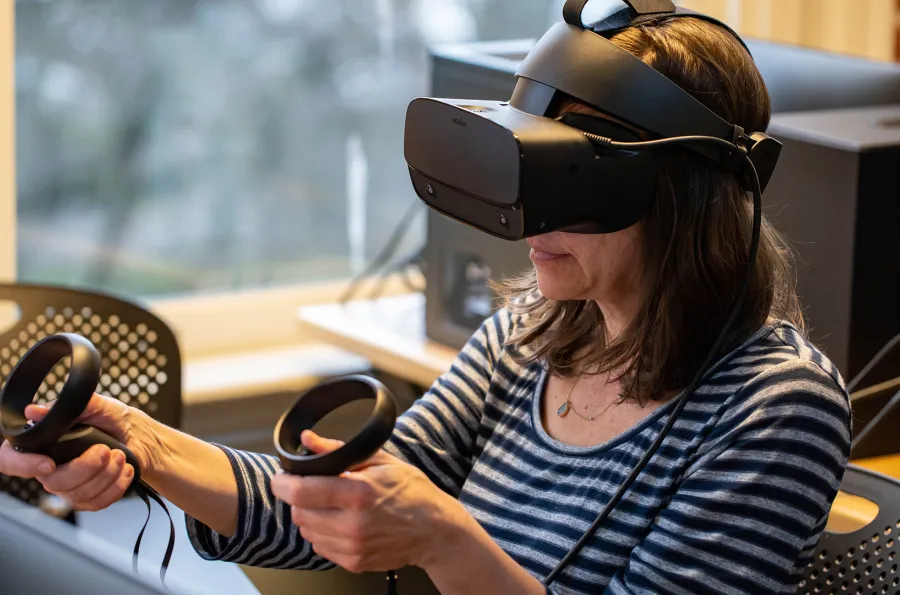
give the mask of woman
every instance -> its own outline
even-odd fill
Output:
[[[530,240],[534,272],[504,287],[509,303],[475,333],[454,364],[400,420],[386,449],[341,478],[294,477],[279,473],[276,459],[208,444],[155,422],[139,411],[96,395],[84,420],[120,437],[139,458],[145,480],[189,515],[188,527],[194,547],[207,558],[283,568],[324,568],[336,563],[352,571],[377,571],[418,564],[443,593],[545,593],[541,581],[581,536],[665,423],[675,398],[695,373],[729,314],[747,259],[753,208],[735,179],[682,150],[663,155],[657,199],[642,221],[627,230],[606,235],[548,234]],[[792,593],[826,522],[849,453],[850,417],[847,394],[836,368],[806,339],[783,247],[777,233],[766,223],[751,288],[727,351],[721,354],[652,460],[584,549],[551,587],[552,593],[713,592]],[[730,34],[707,22],[680,17],[622,31],[612,40],[669,77],[727,120],[750,130],[765,130],[770,111],[767,91],[748,54]],[[0,472],[39,478],[45,487],[92,511],[120,498],[133,473],[118,453],[99,447],[57,470],[47,458],[15,452],[5,443],[0,454]],[[334,448],[337,443],[307,432],[303,443],[315,452]],[[559,111],[590,110],[569,100]],[[28,415],[40,418],[47,409],[33,406]]]

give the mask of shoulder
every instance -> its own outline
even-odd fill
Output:
[[[826,355],[792,325],[785,323],[776,323],[762,331],[755,340],[748,342],[735,356],[729,367],[738,367],[745,371],[748,385],[758,387],[781,387],[789,392],[793,389],[801,393],[810,392],[822,398],[849,407],[849,398],[844,380],[836,366],[828,359]]]
[[[743,428],[775,425],[784,429],[791,428],[800,434],[823,437],[841,446],[841,450],[848,449],[851,437],[851,415],[849,398],[843,378],[834,364],[793,326],[785,323],[776,323],[762,331],[752,340],[732,354],[731,358],[714,376],[739,379],[734,388],[732,403],[720,421],[727,426],[737,426]]]

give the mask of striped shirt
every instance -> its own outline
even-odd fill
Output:
[[[846,389],[836,368],[790,324],[778,323],[761,328],[741,346],[715,363],[644,470],[584,549],[547,591],[554,594],[699,593],[793,593],[822,531],[850,452],[850,408]],[[593,447],[572,446],[552,438],[541,425],[541,401],[548,374],[544,364],[519,365],[506,341],[516,322],[505,310],[498,311],[475,333],[451,367],[398,421],[386,450],[423,470],[436,485],[457,497],[506,553],[541,581],[582,535],[665,424],[676,400],[663,405],[623,434]],[[186,519],[191,540],[201,557],[258,566],[298,569],[329,569],[333,564],[315,554],[292,524],[288,507],[273,497],[268,480],[280,468],[276,458],[224,448],[236,473],[239,495],[239,521],[236,535],[226,539],[194,519]]]

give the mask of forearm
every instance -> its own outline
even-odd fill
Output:
[[[422,566],[442,595],[460,595],[477,592],[492,593],[519,593],[525,595],[545,595],[546,589],[540,582],[526,571],[495,543],[484,529],[460,506],[460,511],[441,524],[445,526],[439,548]]]
[[[154,446],[150,449],[148,469],[142,471],[142,479],[181,510],[225,537],[232,537],[236,531],[238,516],[238,495],[236,479],[227,456],[220,448],[148,418],[139,421],[141,429],[146,435],[145,439]]]

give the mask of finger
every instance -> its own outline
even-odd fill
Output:
[[[15,450],[9,441],[4,441],[0,447],[0,472],[10,476],[25,478],[32,478],[53,473],[56,468],[55,463],[49,457],[37,454],[20,452]]]
[[[311,451],[316,454],[333,451],[344,445],[343,441],[323,437],[310,430],[306,430],[301,433],[301,441],[304,446]]]
[[[54,473],[39,478],[46,490],[52,493],[64,493],[69,492],[93,479],[105,469],[110,462],[111,452],[107,446],[99,444],[91,447],[80,456],[66,464],[59,466]]]
[[[375,501],[374,489],[367,482],[341,477],[309,476],[300,477],[281,472],[272,478],[271,487],[274,495],[281,500],[293,506],[317,509],[354,509],[359,510],[372,507]]]
[[[342,568],[352,573],[360,573],[372,571],[383,570],[376,567],[362,555],[358,554],[346,554],[336,553],[326,557]]]
[[[297,527],[316,534],[333,535],[344,535],[348,533],[347,528],[352,524],[348,516],[349,512],[338,509],[310,509],[297,506],[291,506],[291,519]]]
[[[301,433],[301,442],[306,448],[316,454],[330,452],[346,444],[342,441],[322,437],[310,430],[306,430]],[[378,464],[383,464],[398,460],[383,450],[379,450],[367,460],[350,467],[347,471],[358,471],[370,466]]]
[[[314,533],[301,528],[300,533],[301,537],[311,545],[317,553],[333,561],[333,556],[350,556],[356,553],[347,541],[338,537]]]
[[[95,393],[89,401],[85,408],[76,421],[82,423],[96,427],[114,436],[119,435],[121,420],[128,406],[116,399]],[[55,401],[45,404],[32,404],[26,407],[25,414],[27,419],[37,422],[43,419],[55,404]]]
[[[36,422],[42,420],[50,410],[53,404],[31,404],[26,406],[25,413],[26,418]]]
[[[121,474],[124,468],[125,462],[124,454],[120,451],[116,450],[111,453],[110,460],[106,467],[92,479],[69,491],[63,494],[70,500],[75,503],[86,503],[96,498],[114,484]]]
[[[131,484],[134,474],[134,468],[129,464],[125,464],[115,481],[105,490],[95,497],[81,506],[81,510],[95,511],[102,510],[108,507],[122,498]]]

